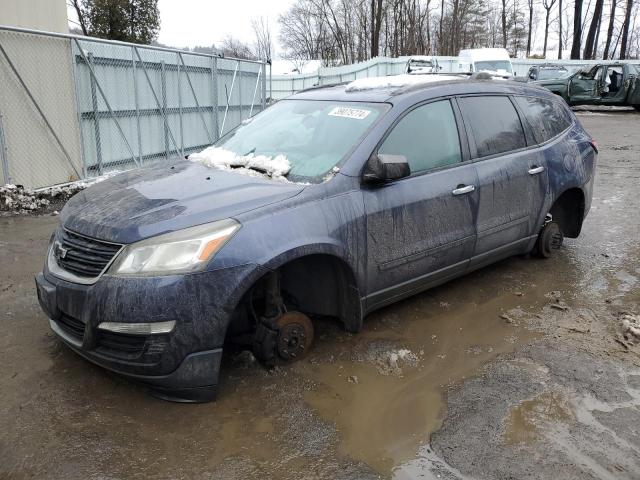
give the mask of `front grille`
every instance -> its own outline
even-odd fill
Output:
[[[79,320],[62,313],[60,317],[56,321],[60,328],[67,334],[77,340],[82,342],[84,335],[85,328],[85,324]]]
[[[60,242],[60,249],[54,250],[55,256],[59,266],[65,270],[81,277],[95,277],[99,276],[123,245],[103,241],[91,238],[62,229],[57,241]]]
[[[135,355],[142,354],[146,341],[146,337],[142,336],[122,334],[118,333],[101,330],[99,330],[97,341],[98,346],[109,350],[121,352],[128,354]]]

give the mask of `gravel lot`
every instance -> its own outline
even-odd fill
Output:
[[[41,267],[48,239],[57,222],[55,215],[0,217],[0,349],[3,361],[0,377],[0,478],[57,478],[74,479],[167,478],[210,479],[318,478],[569,479],[640,479],[640,347],[622,335],[622,321],[640,313],[640,114],[629,111],[582,111],[578,117],[601,146],[593,205],[579,240],[568,240],[561,254],[552,261],[512,258],[368,316],[363,333],[349,336],[331,322],[318,324],[317,344],[312,354],[300,363],[267,372],[245,354],[226,355],[219,401],[201,405],[170,404],[151,397],[142,389],[87,363],[55,339],[36,301],[33,276]]]

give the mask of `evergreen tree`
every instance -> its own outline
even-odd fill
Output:
[[[87,35],[102,38],[142,44],[150,44],[157,36],[160,24],[159,10],[157,4],[159,0],[73,0],[73,5],[76,10],[83,30]]]

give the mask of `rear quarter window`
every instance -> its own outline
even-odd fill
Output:
[[[533,132],[534,138],[537,144],[543,143],[557,136],[569,127],[572,122],[570,116],[564,107],[557,102],[547,99],[532,97],[520,97],[515,97],[516,102],[522,111]]]
[[[478,157],[482,157],[511,151],[526,147],[526,142],[523,128],[515,107],[507,96],[479,96],[475,97],[464,97],[460,99],[460,105],[464,116],[474,138]]]

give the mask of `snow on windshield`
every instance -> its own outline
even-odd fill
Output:
[[[252,152],[245,155],[239,155],[229,150],[219,147],[211,146],[202,151],[189,155],[188,160],[200,163],[206,166],[222,170],[233,170],[234,172],[256,177],[268,177],[277,180],[286,182],[288,181],[285,177],[291,169],[290,161],[285,156],[280,154],[274,157],[263,155],[254,155]]]

